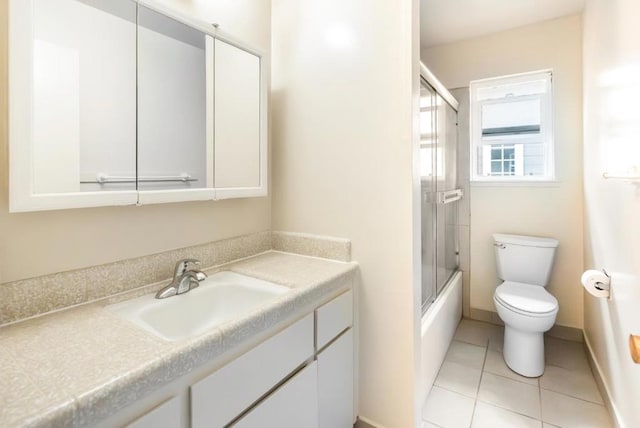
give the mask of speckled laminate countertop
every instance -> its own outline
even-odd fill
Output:
[[[272,251],[226,265],[217,270],[229,270],[288,286],[292,290],[251,313],[192,339],[174,342],[165,341],[108,311],[103,304],[94,303],[21,322],[0,329],[0,426],[88,426],[110,415],[207,362],[212,360],[271,327],[288,320],[292,321],[345,290],[358,267],[354,264]]]

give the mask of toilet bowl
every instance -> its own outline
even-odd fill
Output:
[[[559,308],[557,300],[542,287],[527,284],[511,282],[504,282],[496,288],[494,295],[494,303],[498,314],[505,324],[505,333],[503,349],[503,355],[505,362],[510,369],[526,377],[537,377],[543,374],[545,365],[543,333],[549,330],[554,324]]]
[[[494,303],[498,314],[505,325],[503,356],[506,363],[510,369],[526,377],[537,377],[543,374],[545,365],[544,354],[544,333],[554,325],[559,308],[556,298],[545,289],[548,282],[558,241],[554,239],[516,235],[494,234],[494,243],[499,278],[503,280],[497,287],[494,293]]]

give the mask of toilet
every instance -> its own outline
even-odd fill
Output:
[[[553,326],[559,309],[558,300],[545,289],[548,283],[558,242],[554,239],[516,235],[493,234],[498,276],[502,281],[494,291],[494,303],[498,314],[505,325],[503,356],[506,363],[510,369],[525,377],[538,377],[542,375],[545,367],[543,334]]]

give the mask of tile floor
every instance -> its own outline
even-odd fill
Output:
[[[594,379],[582,344],[551,338],[545,339],[546,368],[543,377],[533,379],[520,376],[509,369],[502,359],[503,327],[465,319],[460,323],[423,410],[424,427],[461,428],[506,427],[510,428],[527,427],[549,428],[558,427],[601,428],[610,427],[609,416]]]

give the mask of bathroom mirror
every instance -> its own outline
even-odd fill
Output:
[[[261,108],[262,99],[261,58],[252,53],[220,40],[215,40],[215,127],[215,184],[218,196],[233,196],[239,191],[246,192],[253,188],[257,195],[266,193],[266,189],[261,189],[261,182],[266,181],[265,169],[266,159],[265,141],[260,137],[266,134],[265,121],[261,117],[261,111],[266,110],[266,106]]]
[[[185,195],[193,199],[215,199],[213,191],[195,191],[214,187],[213,162],[214,137],[212,132],[213,104],[207,94],[213,93],[213,37],[201,31],[146,7],[139,5],[138,16],[138,184],[141,202],[159,202],[172,200],[177,190],[190,190]]]
[[[129,0],[9,0],[9,116],[10,212],[115,205],[126,205],[260,196],[267,195],[267,155],[266,76],[262,54],[218,30],[215,26],[178,15],[154,3]]]
[[[10,10],[10,152],[11,206],[20,210],[51,209],[73,206],[136,203],[136,4],[128,0],[34,0],[29,2],[12,2]],[[129,177],[128,181],[114,182],[101,181],[105,175]]]

